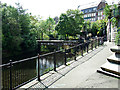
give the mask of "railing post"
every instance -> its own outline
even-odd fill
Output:
[[[79,53],[81,49],[81,45],[79,43]]]
[[[41,51],[41,44],[38,40],[38,52],[40,55]]]
[[[81,54],[83,57],[83,44],[82,42],[81,49]]]
[[[97,41],[98,41],[98,47],[99,45],[99,37]]]
[[[93,50],[93,39],[91,42],[91,50]]]
[[[66,50],[65,48],[64,56],[65,62],[66,67],[68,65],[66,64],[67,62],[66,54]]]
[[[95,47],[96,49],[97,40],[96,38],[95,41]]]
[[[12,60],[10,60],[10,90],[12,90]]]
[[[102,46],[104,43],[104,37],[101,38]]]
[[[74,53],[75,57],[74,58],[76,62],[76,46],[75,49]]]
[[[40,55],[38,53],[38,81],[40,81],[40,60],[39,62],[40,58]]]
[[[89,46],[88,42],[86,43],[87,47],[87,54],[88,52],[88,46]]]
[[[56,50],[54,50],[54,71],[56,71]]]

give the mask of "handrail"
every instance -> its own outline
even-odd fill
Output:
[[[71,47],[70,47],[67,49],[60,50],[56,51],[54,49],[54,52],[52,52],[41,55],[37,54],[39,55],[33,57],[24,59],[17,61],[12,62],[12,61],[6,64],[0,65],[0,69],[2,67],[9,66],[10,74],[8,78],[10,78],[11,83],[9,84],[12,85],[13,81],[12,80],[12,74],[13,76],[12,72],[13,74],[12,67],[13,66],[15,66],[13,64],[21,63],[22,62],[29,61],[35,59],[39,58],[38,59],[37,61],[39,62],[37,63],[39,67],[40,66],[39,63],[40,65],[39,59],[49,55],[53,55],[54,67],[55,68],[51,70],[57,71],[56,70],[56,66],[57,64],[56,59],[57,61],[56,57],[56,53],[58,53],[62,52],[64,56],[63,59],[64,57],[64,65],[68,65],[66,64],[67,62],[67,56],[69,53],[68,54],[69,51],[67,53],[67,50],[70,50],[70,52],[74,55],[71,57],[74,57],[75,62],[76,60],[76,56],[78,51],[75,49],[79,48],[77,49],[80,50],[81,56],[83,56],[83,53],[86,52],[88,53],[89,49],[94,50],[92,49],[97,47],[95,46],[99,46],[100,42],[101,39],[102,44],[104,42],[103,39],[103,37],[99,37],[101,38],[96,38],[90,41],[87,41],[83,43],[78,43],[78,45]],[[21,86],[22,85],[24,85],[20,83],[19,85],[17,84],[18,85],[14,87],[14,86],[10,86],[10,90],[12,87],[13,89],[17,87],[17,88]],[[39,82],[40,80],[40,73],[39,69],[40,69],[38,66],[38,70],[35,71],[38,71],[38,76],[35,77],[38,77]],[[17,75],[17,78],[19,78],[19,75],[18,74],[21,73],[21,71],[18,73],[16,70],[18,77]],[[28,82],[27,80],[26,82],[22,82],[24,83]],[[72,50],[70,49],[74,49]],[[87,48],[87,52],[86,50]]]

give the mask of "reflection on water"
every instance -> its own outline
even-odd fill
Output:
[[[38,60],[37,58],[35,59],[29,60],[14,64],[13,63],[12,70],[12,84],[13,88],[27,81],[31,80],[31,79],[36,77],[37,76],[38,64]],[[42,75],[46,72],[54,68],[54,59],[53,55],[50,55],[40,58],[40,75]],[[10,68],[7,66],[6,66],[2,68],[2,79],[3,85],[2,83],[3,89],[9,89],[10,87]],[[61,53],[58,53],[54,56],[56,56],[56,66],[59,66],[63,64],[64,62],[64,55],[61,51]]]
[[[42,58],[40,58],[40,75],[41,75],[48,71],[53,69],[54,67],[54,56],[52,55],[47,56]],[[57,67],[64,64],[64,53],[60,52],[62,53],[57,53],[56,56],[56,67]],[[36,58],[36,71],[38,68],[38,61]]]

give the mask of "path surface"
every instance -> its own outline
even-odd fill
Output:
[[[112,54],[112,52],[108,49],[112,46],[114,45],[111,43],[106,43],[107,46],[104,46],[106,47],[94,56],[84,63],[80,65],[75,68],[70,72],[63,77],[51,86],[48,88],[118,88],[118,79],[108,76],[101,74],[96,72],[98,68],[99,70],[100,66],[106,62],[106,58]]]
[[[102,65],[106,62],[106,58],[112,54],[111,50],[110,52],[110,47],[114,46],[114,44],[112,43],[105,43],[105,45],[103,46],[98,47],[98,48],[91,51],[87,54],[84,55],[84,57],[77,57],[77,61],[72,60],[74,61],[73,62],[67,66],[64,66],[64,65],[57,69],[57,72],[52,71],[45,75],[41,77],[41,82],[39,82],[36,80],[33,81],[27,84],[20,88],[34,89],[32,88],[118,88],[118,79],[113,77],[107,76],[103,74],[97,73],[97,69],[99,69],[101,65]]]

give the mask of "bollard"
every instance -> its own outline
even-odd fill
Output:
[[[10,60],[10,90],[12,90],[12,60]]]
[[[40,60],[40,55],[38,53],[38,81],[40,81],[40,65],[39,58]]]
[[[54,71],[56,71],[56,50],[54,50]]]

